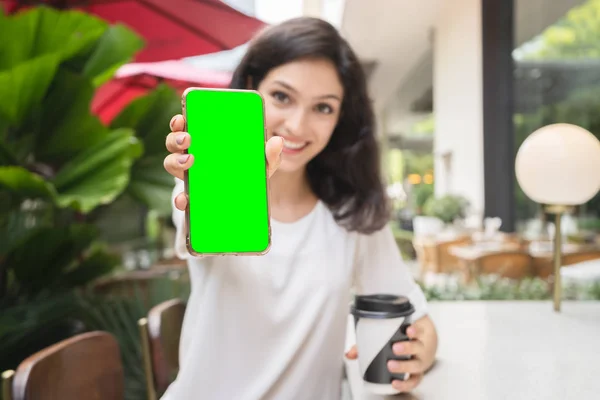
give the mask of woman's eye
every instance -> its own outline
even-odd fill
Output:
[[[324,104],[318,104],[316,108],[318,112],[326,114],[330,114],[333,112],[333,108],[330,105],[326,104],[322,103]]]
[[[272,97],[277,101],[284,104],[289,102],[290,98],[285,93],[278,91],[276,91],[272,93]]]

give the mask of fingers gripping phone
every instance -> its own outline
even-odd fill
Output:
[[[191,142],[187,152],[193,155],[194,162],[185,175],[185,189],[188,196],[188,207],[186,211],[187,247],[191,255],[262,255],[267,253],[271,244],[271,235],[268,197],[267,166],[265,147],[266,142],[263,98],[258,92],[250,90],[231,90],[196,88],[189,88],[182,94],[182,108]]]

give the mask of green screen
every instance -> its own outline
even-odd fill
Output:
[[[203,90],[188,91],[185,103],[188,132],[192,138],[188,152],[194,156],[194,163],[188,173],[189,214],[190,222],[190,241],[193,251],[200,253],[249,253],[266,251],[269,244],[269,224],[267,192],[263,102],[259,94],[252,91]]]

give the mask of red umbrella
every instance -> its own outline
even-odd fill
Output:
[[[219,0],[5,0],[8,12],[15,12],[20,8],[40,4],[45,4],[58,8],[76,8],[95,15],[111,23],[120,22],[134,30],[146,40],[146,46],[136,57],[136,62],[150,62],[176,59],[231,49],[248,41],[256,32],[264,27],[265,23],[238,11]]]
[[[92,112],[100,118],[103,123],[107,124],[129,103],[136,98],[147,93],[161,83],[165,83],[174,88],[181,94],[187,88],[191,86],[222,88],[227,87],[231,78],[231,73],[227,72],[202,70],[182,61],[164,61],[166,62],[128,64],[120,68],[117,72],[114,79],[105,84],[96,91],[92,104]]]

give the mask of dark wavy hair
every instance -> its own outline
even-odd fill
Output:
[[[292,19],[277,25],[268,27],[253,38],[245,55],[234,73],[230,87],[240,89],[256,89],[271,69],[299,59],[325,59],[331,61],[336,69],[344,89],[344,95],[339,119],[328,145],[307,166],[308,180],[313,191],[331,210],[337,223],[350,231],[370,233],[381,229],[389,221],[389,207],[380,169],[380,155],[375,133],[375,119],[363,69],[357,57],[347,42],[330,23],[316,18],[302,17]]]

